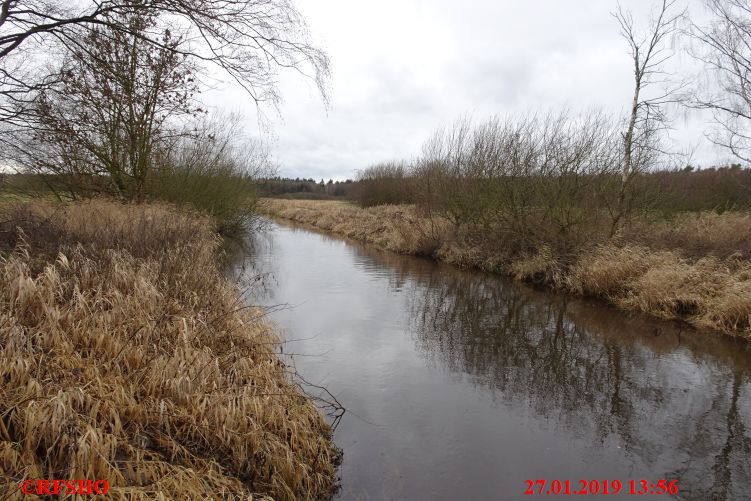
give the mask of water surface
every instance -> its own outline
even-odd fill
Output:
[[[526,479],[569,480],[578,489],[579,479],[622,480],[678,480],[679,495],[649,496],[660,499],[751,500],[751,351],[745,343],[618,311],[601,304],[539,292],[499,277],[460,270],[424,259],[396,255],[298,227],[273,223],[255,242],[244,264],[245,277],[260,274],[266,287],[256,289],[251,301],[275,307],[272,316],[285,332],[284,352],[307,381],[324,386],[347,408],[334,436],[344,453],[339,500],[430,500],[553,499],[557,496],[525,496]],[[610,495],[609,499],[638,499],[646,496]]]

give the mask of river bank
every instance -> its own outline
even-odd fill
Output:
[[[533,254],[510,255],[494,244],[470,238],[439,217],[429,217],[411,205],[387,205],[363,209],[344,202],[266,199],[261,206],[268,215],[307,224],[399,253],[428,256],[457,266],[510,275],[519,280],[580,296],[600,298],[622,309],[641,311],[661,318],[684,321],[700,329],[708,329],[751,339],[751,250],[748,243],[751,239],[751,216],[744,213],[692,214],[680,220],[637,223],[608,243],[578,249],[574,255],[558,256],[545,246]]]
[[[4,203],[0,208],[0,273],[4,285],[0,291],[0,429],[0,498],[20,496],[19,484],[27,479],[77,479],[108,480],[112,497],[235,499],[326,499],[335,485],[335,453],[329,427],[317,407],[305,396],[275,351],[279,341],[275,327],[265,320],[265,310],[245,306],[239,289],[225,278],[219,264],[221,242],[208,218],[162,205],[125,205],[108,201],[64,204],[34,201]]]

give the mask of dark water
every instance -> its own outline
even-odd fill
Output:
[[[751,500],[751,350],[743,343],[687,330],[676,325],[618,312],[603,305],[538,292],[500,278],[456,269],[422,259],[399,256],[306,230],[272,224],[268,232],[257,238],[245,274],[264,273],[266,288],[252,300],[267,305],[289,305],[274,311],[273,318],[286,332],[285,352],[308,381],[326,386],[347,409],[334,437],[344,452],[339,499],[462,500],[557,498],[550,495],[525,496],[526,479],[571,480],[573,490],[580,489],[579,479],[622,480],[623,494],[603,496],[610,499],[671,498],[671,496],[626,495],[629,480],[676,480],[681,492],[671,499],[712,500]]]

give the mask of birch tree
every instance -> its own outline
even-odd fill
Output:
[[[611,234],[615,234],[621,222],[631,212],[633,199],[632,185],[634,177],[645,168],[661,152],[660,133],[669,127],[665,108],[667,104],[677,101],[678,92],[685,86],[681,83],[675,85],[664,68],[674,54],[669,42],[679,29],[678,22],[686,13],[678,8],[678,0],[660,0],[645,29],[638,28],[630,11],[624,9],[620,4],[613,14],[619,25],[621,34],[628,47],[633,70],[633,91],[624,131],[622,135],[621,184],[617,200],[610,208],[612,223]]]

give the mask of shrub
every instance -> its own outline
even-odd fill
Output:
[[[224,234],[236,234],[248,229],[255,220],[258,197],[257,180],[272,170],[268,149],[258,141],[243,139],[238,132],[239,120],[235,117],[226,123],[215,120],[201,123],[198,131],[192,136],[183,137],[158,156],[158,165],[149,180],[148,191],[151,198],[197,209],[213,216],[218,223],[220,232]]]

